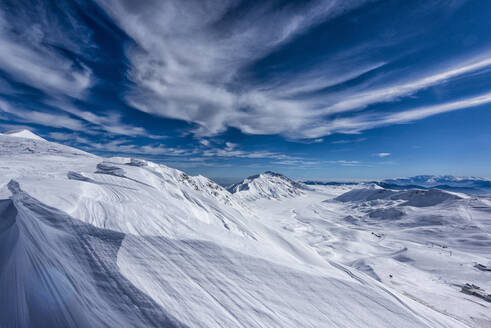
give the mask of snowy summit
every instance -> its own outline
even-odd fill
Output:
[[[309,188],[301,183],[296,182],[281,174],[270,171],[263,172],[264,173],[248,177],[241,182],[230,186],[227,189],[232,193],[236,194],[238,197],[250,200],[265,198],[268,199],[275,199],[296,197],[304,194],[303,191]]]

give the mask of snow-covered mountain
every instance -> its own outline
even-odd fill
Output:
[[[8,181],[13,179],[23,185],[24,179],[37,179],[41,183],[32,185],[31,194],[51,206],[58,207],[73,216],[101,228],[107,228],[127,233],[174,236],[179,231],[204,233],[200,224],[215,225],[238,234],[253,236],[242,223],[250,212],[240,201],[233,197],[222,187],[202,176],[191,177],[181,171],[143,160],[115,157],[106,159],[69,147],[32,137],[27,138],[5,134],[0,137],[0,152],[4,164],[11,164],[0,168],[1,175],[0,180],[0,194],[6,194]],[[65,189],[62,194],[59,189]],[[54,192],[47,192],[52,188]]]
[[[438,189],[424,190],[415,189],[400,191],[395,191],[388,189],[356,189],[348,192],[334,199],[342,202],[365,201],[390,200],[396,201],[399,200],[404,201],[403,205],[419,207],[433,206],[441,203],[454,201],[462,198],[458,196]]]
[[[309,189],[307,186],[299,182],[294,181],[284,175],[270,171],[266,171],[266,172],[248,177],[241,182],[233,185],[227,188],[230,192],[243,199],[249,200],[264,199],[273,199],[290,198],[304,195],[304,191]]]
[[[431,175],[420,175],[416,176],[407,178],[385,179],[384,182],[397,184],[412,185],[410,184],[417,185],[428,187],[434,187],[438,185],[460,185],[464,184],[473,183],[477,181],[486,181],[490,182],[490,179],[475,177],[459,177],[448,175],[439,176]]]
[[[442,176],[426,175],[421,175],[407,178],[388,179],[378,182],[380,186],[388,188],[401,188],[405,189],[413,187],[414,188],[436,188],[451,191],[468,193],[473,194],[491,194],[491,179],[475,177],[458,177],[447,175]]]
[[[464,283],[474,283],[490,291],[489,273],[475,267],[477,262],[485,268],[491,264],[491,225],[488,218],[491,211],[491,199],[479,196],[455,195],[438,191],[388,191],[375,185],[343,185],[307,187],[281,175],[269,172],[245,180],[230,192],[203,176],[190,176],[181,171],[140,159],[119,157],[103,158],[74,148],[43,140],[30,133],[0,135],[0,327],[368,327],[482,327],[490,324],[489,304],[481,298],[459,292]],[[383,197],[361,195],[375,192]]]

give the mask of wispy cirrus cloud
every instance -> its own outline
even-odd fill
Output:
[[[127,56],[131,67],[128,76],[135,87],[124,96],[129,104],[142,111],[154,115],[183,120],[197,125],[193,132],[199,136],[211,136],[219,134],[231,126],[249,134],[279,134],[291,139],[319,138],[336,132],[347,133],[390,123],[381,116],[374,115],[370,123],[353,130],[352,123],[365,117],[362,113],[340,118],[339,114],[358,112],[369,106],[410,96],[427,88],[491,67],[491,55],[465,56],[434,67],[422,67],[405,76],[390,75],[390,80],[374,79],[376,83],[344,85],[386,67],[392,58],[383,58],[375,55],[378,49],[405,39],[406,35],[381,42],[365,41],[365,44],[351,44],[311,67],[296,68],[293,72],[282,70],[259,82],[250,80],[244,72],[258,61],[305,33],[318,24],[327,22],[353,9],[363,5],[365,1],[307,1],[302,4],[275,5],[275,1],[252,5],[239,1],[152,1],[136,4],[132,1],[99,0],[98,2],[122,29],[135,41],[136,47],[128,47]],[[428,4],[428,10],[440,10],[444,5]]]
[[[215,148],[213,149],[208,149],[203,151],[203,156],[210,157],[226,157],[258,159],[281,159],[279,160],[288,159],[294,159],[296,157],[276,152],[266,151],[250,151],[235,149],[225,148],[223,149]]]
[[[474,59],[469,60],[471,63],[459,63],[455,66],[451,66],[446,69],[427,75],[407,81],[403,83],[396,83],[387,87],[369,90],[355,94],[323,110],[324,113],[333,114],[339,112],[343,112],[356,109],[362,109],[371,104],[390,101],[403,96],[407,96],[421,90],[437,84],[446,82],[450,79],[480,70],[486,68],[491,67],[491,52],[485,58],[481,55]]]
[[[167,146],[159,143],[155,144],[138,145],[131,142],[131,140],[117,139],[118,140],[113,140],[103,143],[97,143],[91,142],[81,147],[85,150],[106,153],[110,153],[118,155],[124,154],[125,155],[143,155],[148,157],[157,156],[189,156],[194,154],[194,152],[190,150]]]
[[[224,131],[229,127],[235,127],[247,133],[286,134],[288,130],[298,131],[309,122],[302,119],[309,108],[287,98],[294,94],[315,90],[344,81],[369,70],[380,64],[366,65],[358,71],[349,72],[346,76],[326,78],[321,72],[304,73],[303,84],[258,86],[252,89],[237,87],[240,80],[239,76],[246,67],[317,24],[336,17],[360,5],[365,1],[307,1],[301,4],[282,4],[271,2],[249,4],[239,1],[151,1],[136,5],[130,1],[99,0],[100,4],[128,35],[132,37],[138,46],[128,48],[127,54],[131,67],[128,77],[136,86],[126,96],[128,103],[145,112],[166,117],[184,120],[198,125],[194,132],[199,135],[214,135]],[[276,95],[272,95],[272,90],[266,91],[267,87],[274,87]],[[228,19],[231,12],[235,12],[234,20]]]
[[[436,105],[423,106],[415,108],[407,109],[393,113],[382,112],[368,113],[364,113],[351,117],[346,117],[335,119],[324,125],[318,125],[310,130],[305,136],[312,138],[319,134],[326,134],[334,132],[358,133],[364,130],[390,125],[407,123],[435,115],[463,109],[469,109],[491,103],[491,93],[487,93],[459,100]]]
[[[89,135],[97,135],[104,134],[128,136],[143,136],[150,138],[162,139],[166,136],[154,135],[149,134],[144,128],[128,124],[123,123],[121,119],[121,114],[117,112],[102,114],[95,114],[89,111],[85,111],[75,107],[68,103],[60,103],[49,100],[42,106],[45,110],[33,109],[21,104],[12,104],[0,99],[0,112],[8,114],[10,119],[14,120],[21,123],[30,123],[43,126],[82,132]],[[47,110],[45,105],[50,105]]]
[[[60,115],[59,113],[36,111],[23,108],[18,106],[14,106],[4,101],[0,100],[0,112],[6,113],[10,115],[10,117],[14,117],[17,122],[26,123],[33,123],[39,125],[47,126],[51,127],[68,129],[76,131],[85,131],[87,127],[82,121],[70,117],[66,115]]]
[[[346,144],[362,142],[368,139],[364,137],[360,137],[362,138],[347,139],[343,139],[331,141],[331,144]]]
[[[214,160],[243,162],[275,162],[279,165],[314,165],[365,166],[366,162],[345,160],[322,161],[345,144],[355,151],[367,146],[366,154],[375,162],[389,155],[370,155],[387,148],[374,146],[379,135],[374,131],[369,143],[354,144],[366,140],[366,136],[326,137],[335,133],[360,134],[366,130],[416,121],[435,115],[485,105],[491,102],[490,90],[486,80],[491,71],[490,39],[474,33],[474,26],[450,16],[457,7],[445,1],[427,1],[419,5],[394,5],[390,2],[327,0],[289,1],[199,0],[162,0],[134,1],[130,0],[52,1],[5,0],[0,10],[0,123],[4,126],[32,125],[43,131],[53,130],[49,136],[58,140],[72,141],[98,152],[138,154],[199,158],[196,162],[209,162]],[[464,34],[432,41],[432,36],[455,23],[462,23]],[[253,145],[243,134],[253,134],[260,145]],[[166,134],[169,145],[160,142]],[[306,154],[318,160],[304,159]],[[432,16],[439,23],[432,26]]]
[[[2,51],[0,58],[0,69],[9,75],[11,79],[43,91],[51,95],[64,95],[77,98],[83,97],[84,92],[92,85],[94,77],[90,68],[76,58],[76,54],[81,55],[89,46],[90,31],[83,25],[78,23],[78,19],[72,19],[73,8],[60,2],[50,7],[40,2],[27,2],[20,0],[12,2],[7,1],[1,5],[5,11],[0,11],[0,47]],[[70,58],[59,52],[56,47],[61,47],[75,55]]]

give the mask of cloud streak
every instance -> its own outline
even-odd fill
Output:
[[[128,48],[127,54],[131,67],[128,77],[137,86],[125,96],[128,103],[138,109],[154,115],[183,120],[196,124],[195,134],[203,136],[215,135],[225,131],[228,127],[235,127],[246,133],[261,134],[280,134],[287,135],[289,131],[299,131],[310,123],[301,117],[311,117],[309,104],[289,99],[292,95],[313,91],[343,82],[380,66],[380,63],[364,65],[359,69],[341,76],[327,78],[318,72],[306,72],[302,78],[305,83],[292,85],[284,83],[266,92],[267,86],[248,86],[236,87],[243,69],[321,22],[325,22],[361,5],[364,1],[307,1],[303,4],[276,6],[267,3],[248,6],[232,21],[227,21],[227,15],[242,5],[239,1],[163,1],[153,1],[134,6],[128,1],[100,0],[100,4],[127,34],[131,36],[138,46]],[[337,75],[339,68],[335,71],[329,66],[324,74],[330,70]]]
[[[193,133],[200,137],[217,135],[232,127],[249,134],[279,134],[291,139],[318,138],[337,132],[347,133],[390,123],[387,119],[376,115],[366,124],[353,129],[352,124],[365,117],[363,113],[340,119],[339,114],[362,110],[369,106],[410,96],[427,88],[491,67],[491,56],[483,55],[458,61],[450,60],[453,64],[441,69],[430,68],[427,74],[417,72],[405,80],[395,79],[365,86],[359,84],[347,89],[340,88],[347,83],[384,68],[390,60],[373,59],[365,53],[377,48],[377,43],[369,42],[365,45],[351,45],[312,68],[303,68],[293,74],[278,73],[259,83],[248,80],[243,73],[258,60],[291,42],[318,24],[327,22],[363,4],[363,1],[308,1],[301,5],[289,5],[275,7],[269,3],[242,7],[241,1],[150,1],[136,5],[130,1],[98,0],[99,4],[135,42],[136,47],[128,47],[127,54],[131,67],[128,77],[136,86],[124,96],[128,104],[144,112],[164,117],[182,120],[195,124]],[[226,20],[238,7],[243,11],[232,20]],[[391,118],[396,123],[403,120],[396,115]],[[333,92],[320,92],[333,87]]]
[[[354,117],[342,118],[333,120],[328,124],[317,127],[309,131],[306,137],[314,137],[319,134],[326,134],[336,132],[357,133],[366,130],[389,125],[407,123],[426,118],[427,117],[459,110],[473,108],[491,103],[491,92],[477,96],[437,105],[427,106],[404,110],[399,112],[393,113],[377,112],[379,113],[362,114]]]
[[[374,161],[392,155],[378,152],[376,130],[368,143],[366,136],[328,137],[334,133],[359,134],[370,129],[413,122],[432,116],[484,105],[491,103],[491,90],[485,80],[491,73],[491,45],[479,34],[473,46],[471,37],[456,35],[433,42],[428,19],[457,9],[443,2],[428,1],[424,8],[410,9],[402,13],[388,2],[329,0],[286,1],[198,0],[98,0],[83,2],[6,0],[0,11],[0,125],[5,126],[31,125],[53,138],[85,145],[98,152],[200,158],[195,162],[208,162],[212,160],[274,162],[280,165],[318,165],[295,153],[299,148],[320,160],[320,165],[363,166],[365,162],[349,161],[322,161],[343,145],[347,148],[375,147],[365,152]],[[253,140],[263,144],[247,147],[244,134],[254,134]],[[387,14],[393,15],[405,23],[394,25]],[[454,22],[442,19],[442,27]],[[169,145],[161,143],[164,133]]]
[[[434,85],[442,83],[450,79],[483,69],[491,66],[491,53],[488,58],[475,60],[471,63],[454,66],[440,72],[412,80],[405,83],[395,84],[385,88],[371,90],[358,94],[352,96],[325,109],[322,113],[331,114],[358,109],[362,109],[367,106],[375,103],[391,101],[399,97],[411,95],[416,92]]]
[[[50,16],[50,8],[46,8],[41,4],[22,4],[22,0],[15,4],[4,4],[10,11],[4,12],[0,11],[0,47],[2,51],[0,58],[0,68],[14,80],[44,91],[50,94],[64,95],[77,98],[83,97],[84,93],[93,83],[93,75],[91,69],[81,62],[62,55],[56,50],[56,46],[60,46],[75,53],[82,53],[81,45],[88,41],[80,38],[85,35],[87,30],[75,23],[71,25],[65,22],[62,27],[59,16],[55,19]],[[71,10],[67,5],[62,8],[65,17],[72,22],[77,21],[69,18],[72,14]]]

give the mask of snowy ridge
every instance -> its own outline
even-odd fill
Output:
[[[227,188],[230,192],[243,199],[249,200],[264,199],[273,199],[290,198],[304,195],[304,191],[309,189],[306,185],[296,182],[281,174],[269,171],[260,174],[248,177],[241,182],[233,185]]]

